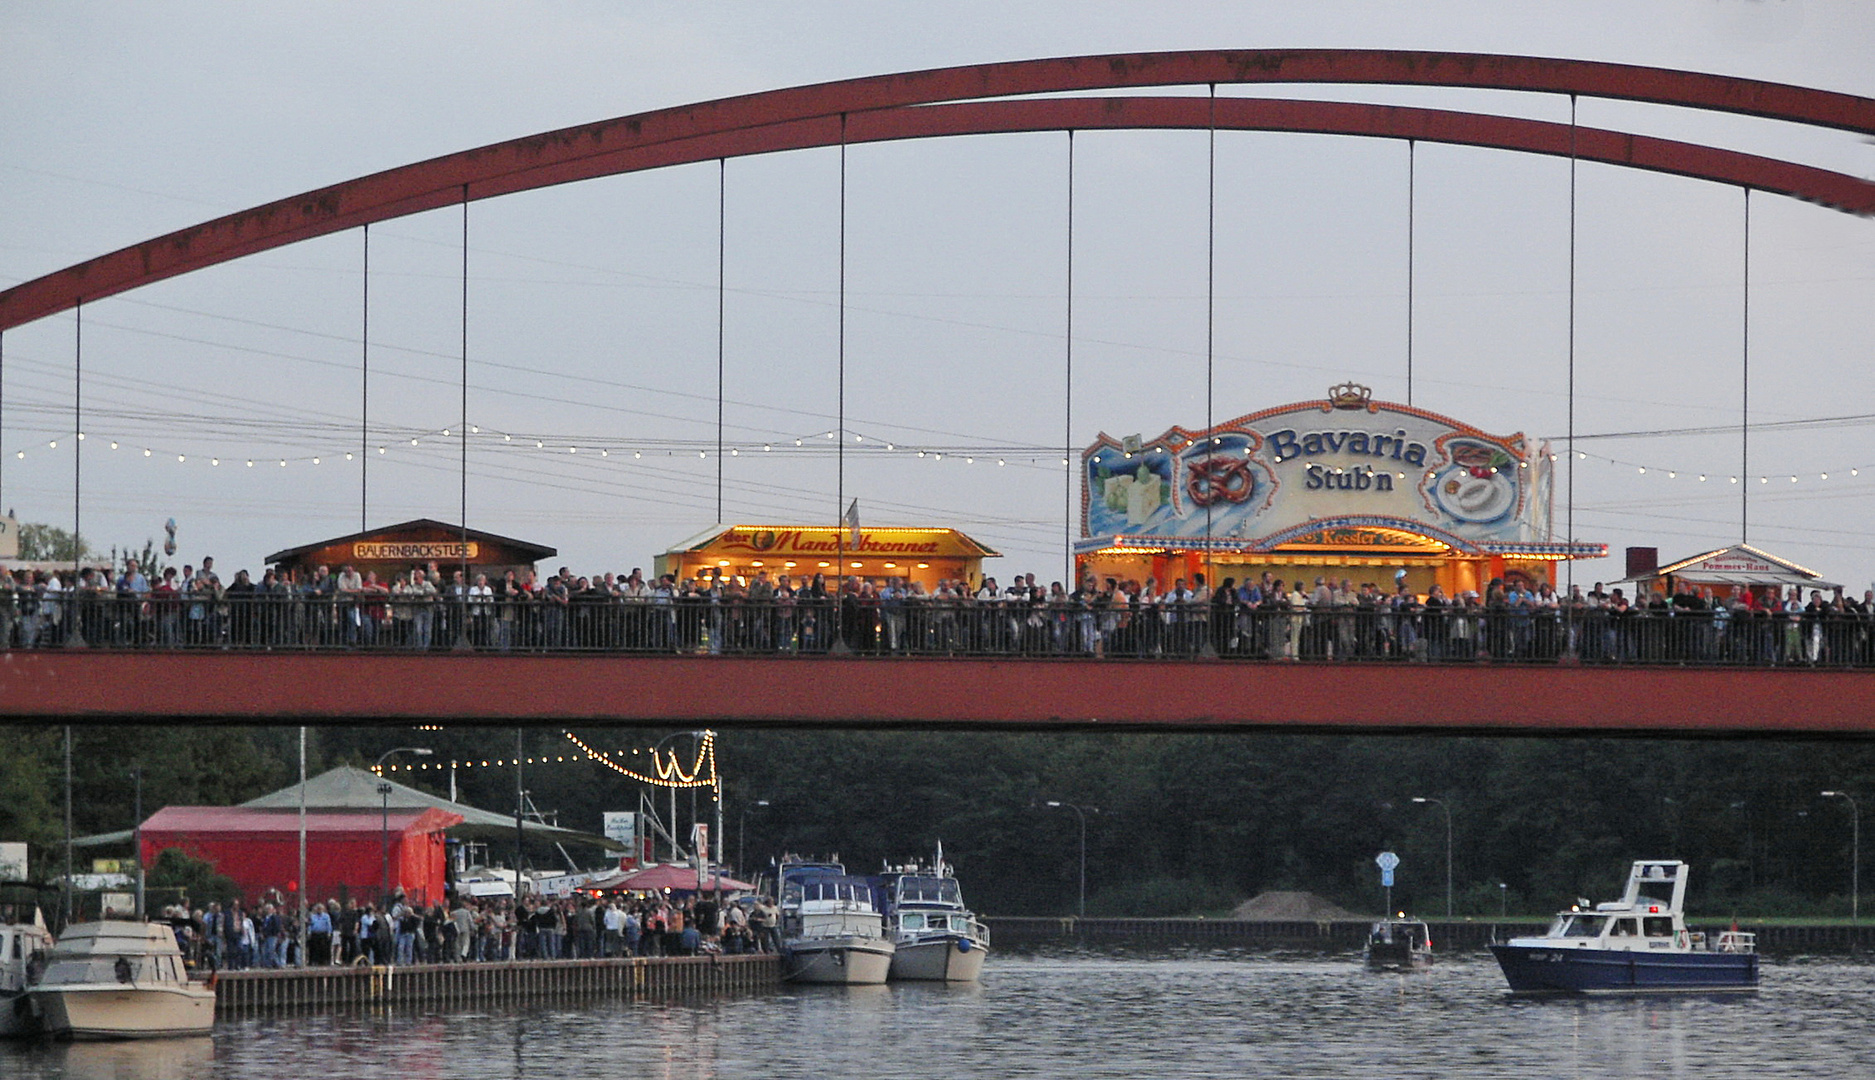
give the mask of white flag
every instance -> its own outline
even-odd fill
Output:
[[[861,546],[862,537],[857,498],[854,498],[847,509],[844,520],[850,530],[851,537],[850,546],[856,550]]]

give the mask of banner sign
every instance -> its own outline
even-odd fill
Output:
[[[1552,466],[1547,444],[1532,447],[1522,434],[1493,435],[1443,416],[1404,405],[1373,401],[1369,389],[1351,383],[1331,388],[1328,398],[1253,413],[1206,430],[1170,429],[1154,440],[1116,439],[1103,433],[1082,455],[1084,536],[1194,538],[1285,543],[1314,524],[1355,521],[1366,527],[1391,528],[1460,541],[1538,541],[1547,538]]]
[[[446,542],[358,542],[353,544],[353,559],[359,561],[408,561],[412,562],[435,561],[459,561],[476,559],[480,545],[472,541],[465,544],[459,541]]]

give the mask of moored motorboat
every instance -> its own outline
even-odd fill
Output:
[[[979,979],[989,948],[987,928],[964,906],[958,884],[939,847],[931,867],[914,865],[892,868],[880,876],[887,929],[896,947],[888,972],[891,980],[973,982]]]
[[[1433,961],[1433,951],[1429,928],[1424,921],[1406,918],[1403,913],[1396,918],[1379,920],[1371,925],[1363,955],[1367,966],[1379,970],[1409,970],[1430,967]]]
[[[1584,910],[1585,903],[1560,914],[1544,936],[1516,938],[1490,947],[1514,993],[1566,993],[1754,990],[1760,975],[1754,935],[1733,930],[1712,937],[1686,929],[1683,913],[1689,868],[1682,861],[1643,860],[1634,862],[1623,898]]]
[[[51,934],[37,921],[35,908],[35,921],[0,923],[0,1037],[13,1037],[35,1033],[39,1029],[32,1016],[27,992],[33,982],[37,981],[46,964],[53,943]]]
[[[172,931],[167,926],[137,921],[103,920],[71,925],[57,938],[41,980],[28,991],[33,1011],[44,1033],[59,1039],[129,1039],[207,1033],[214,1023],[215,990],[191,980]]]
[[[780,896],[780,948],[784,980],[805,983],[850,984],[884,984],[895,949],[893,943],[886,935],[872,884],[864,878],[846,874],[842,864],[788,859],[779,864],[778,880]]]

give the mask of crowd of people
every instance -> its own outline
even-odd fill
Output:
[[[122,569],[0,574],[0,647],[47,648],[75,643],[124,648],[326,648],[629,651],[699,653],[854,653],[1138,657],[1207,655],[1301,660],[1548,660],[1861,665],[1875,662],[1875,589],[1856,600],[1840,590],[1741,589],[1724,596],[1683,585],[1673,592],[1573,586],[1567,592],[1509,577],[1450,597],[1437,584],[1421,595],[1398,578],[1387,587],[1341,579],[1222,578],[1213,589],[1202,572],[1168,582],[1086,577],[1072,588],[1024,574],[1003,585],[991,576],[974,585],[947,578],[930,587],[900,578],[730,576],[717,571],[691,579],[631,573],[579,576],[564,567],[540,581],[532,571],[508,571],[493,582],[483,573],[428,563],[380,580],[375,572],[319,566],[305,574],[267,571],[258,583],[243,569],[226,586],[206,558],[200,567],[167,568],[153,581],[130,559]]]
[[[578,894],[570,897],[466,898],[429,906],[407,903],[401,895],[385,905],[333,899],[312,905],[306,916],[304,957],[300,954],[298,911],[279,892],[273,891],[251,907],[240,901],[191,909],[178,904],[164,911],[187,961],[198,969],[228,970],[362,964],[377,965],[771,953],[778,950],[778,910],[767,897],[733,898],[720,903],[707,894],[684,897]]]

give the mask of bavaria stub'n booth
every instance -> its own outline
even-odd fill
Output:
[[[1410,406],[1373,400],[1369,388],[1350,383],[1331,388],[1328,397],[1254,412],[1207,429],[1171,428],[1154,439],[1100,437],[1082,453],[1082,536],[1075,551],[1082,575],[1156,581],[1161,590],[1209,569],[1214,580],[1256,578],[1266,571],[1286,582],[1347,578],[1390,590],[1400,570],[1409,590],[1424,595],[1435,582],[1449,595],[1483,591],[1491,579],[1555,584],[1558,561],[1605,556],[1607,545],[1556,538],[1552,520],[1554,454],[1520,434],[1494,435],[1454,419]]]
[[[852,529],[840,527],[718,525],[676,546],[656,559],[657,574],[673,573],[679,581],[694,577],[709,577],[712,571],[750,581],[765,570],[771,581],[786,573],[797,587],[819,573],[831,582],[839,576],[869,579],[881,584],[893,576],[932,589],[940,579],[964,580],[973,587],[982,580],[982,560],[999,554],[957,530],[945,528],[862,528],[856,540]]]

